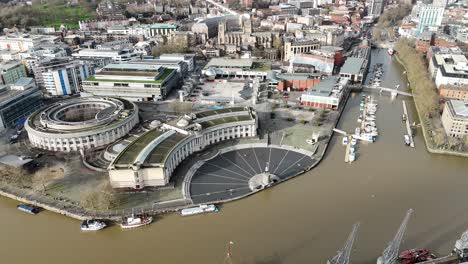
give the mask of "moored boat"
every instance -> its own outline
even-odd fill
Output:
[[[33,205],[27,204],[19,204],[18,206],[17,204],[17,209],[24,212],[32,214],[35,214],[39,213],[40,209],[39,207]]]
[[[342,145],[347,145],[348,143],[348,137],[344,136],[342,140]]]
[[[430,251],[426,249],[411,249],[403,251],[399,254],[399,259],[400,263],[405,264],[412,264],[436,259],[435,255],[430,253]]]
[[[394,55],[395,52],[393,48],[389,48],[388,51],[388,53],[390,56]]]
[[[89,219],[85,220],[81,223],[80,228],[83,231],[97,231],[102,229],[106,227],[108,225],[104,222],[106,221],[95,219]]]
[[[405,134],[404,137],[404,141],[405,145],[409,146],[410,144],[410,137],[409,136]]]
[[[353,153],[350,153],[349,156],[349,161],[351,162],[355,161],[355,157],[356,158],[354,151]]]
[[[206,213],[214,212],[218,212],[220,210],[213,204],[207,204],[209,205],[204,204],[196,207],[188,208],[181,210],[181,215],[184,216],[199,214]]]
[[[125,229],[129,229],[143,226],[152,223],[153,219],[151,216],[137,216],[133,215],[129,217],[124,217],[120,225],[121,225],[121,228]]]

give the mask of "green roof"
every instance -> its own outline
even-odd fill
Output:
[[[156,146],[146,158],[144,163],[151,164],[156,164],[163,163],[167,157],[174,147],[178,145],[178,143],[187,138],[187,135],[177,133],[170,136]]]
[[[141,150],[145,147],[151,142],[155,139],[165,133],[157,130],[158,129],[153,129],[144,134],[129,144],[118,156],[115,160],[113,164],[120,165],[124,165],[133,164]]]
[[[228,123],[232,123],[235,122],[252,120],[252,117],[249,115],[245,115],[243,116],[235,116],[222,118],[206,121],[199,124],[202,126],[203,130],[204,129],[211,127]]]
[[[153,29],[177,29],[177,24],[160,23],[154,23],[156,24],[152,24],[151,27]]]
[[[222,109],[205,111],[196,113],[196,117],[198,118],[202,118],[214,115],[227,113],[236,112],[247,111],[247,108],[245,107],[234,107],[230,108],[224,108]]]
[[[263,62],[254,62],[252,66],[252,71],[270,71],[271,69],[271,63]]]

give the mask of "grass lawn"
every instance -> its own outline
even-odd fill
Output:
[[[63,24],[70,29],[74,29],[78,28],[78,21],[83,20],[87,20],[95,18],[95,10],[88,10],[87,8],[80,6],[69,6],[65,4],[50,5],[46,3],[47,4],[36,5],[32,6],[33,9],[41,13],[40,20],[40,24],[46,26],[53,26],[57,28]]]

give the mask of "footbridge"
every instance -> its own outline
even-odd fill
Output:
[[[381,92],[384,91],[389,92],[394,95],[399,95],[411,97],[413,96],[412,93],[411,93],[400,91],[397,89],[390,88],[378,86],[379,87],[374,86],[365,85],[361,86],[365,89],[377,90]]]

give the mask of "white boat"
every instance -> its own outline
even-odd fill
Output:
[[[107,225],[104,221],[100,220],[92,219],[87,219],[89,220],[85,220],[81,223],[80,227],[82,231],[97,231],[102,229],[106,227]]]
[[[197,207],[188,208],[181,210],[181,215],[184,216],[199,214],[206,213],[214,212],[218,212],[220,210],[213,204],[206,205],[204,204],[202,205],[200,205]]]
[[[355,151],[355,146],[350,146],[350,150],[349,148],[350,153],[354,153]]]
[[[376,120],[375,116],[371,116],[373,115],[369,116],[366,116],[365,120],[368,121],[375,121]]]
[[[376,141],[375,140],[375,138],[369,134],[368,133],[364,133],[358,136],[353,136],[353,138],[359,139],[363,141],[372,142]]]
[[[342,139],[342,145],[347,145],[348,143],[348,137],[344,136]]]
[[[355,130],[355,135],[359,135],[361,131],[359,127],[358,126]]]
[[[404,137],[404,141],[405,145],[409,146],[411,142],[410,141],[410,137],[409,136],[405,134]]]
[[[151,216],[137,216],[133,215],[129,217],[125,217],[122,221],[121,225],[120,223],[122,229],[128,229],[140,227],[152,223],[153,219]]]
[[[356,138],[353,137],[351,141],[351,146],[355,146],[357,143],[357,142]]]
[[[349,156],[349,161],[351,162],[355,161],[355,153],[350,153]]]

